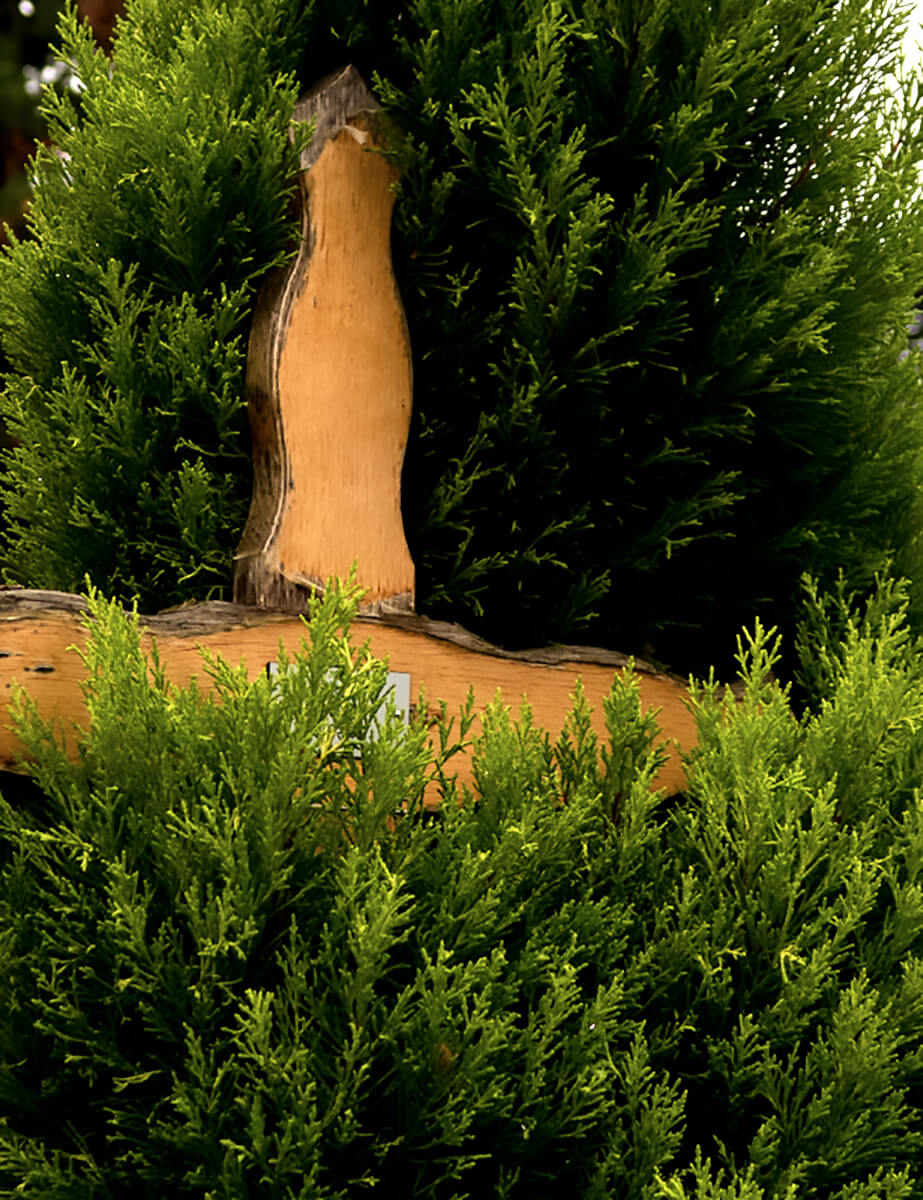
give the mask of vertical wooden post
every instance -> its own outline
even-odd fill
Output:
[[[329,576],[346,577],[355,558],[358,566],[357,582],[368,590],[361,611],[375,613],[414,611],[414,567],[402,528],[400,479],[411,414],[412,372],[409,337],[390,259],[390,225],[397,171],[379,152],[396,135],[353,66],[321,81],[296,107],[294,121],[315,121],[315,134],[301,161],[302,240],[296,260],[267,283],[258,299],[249,346],[247,389],[253,447],[254,489],[249,517],[235,560],[234,598],[239,602],[301,613]]]

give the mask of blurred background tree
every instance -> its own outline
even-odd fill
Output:
[[[62,0],[4,0],[0,6],[0,245],[8,241],[8,225],[20,236],[25,232],[24,214],[29,194],[28,163],[37,143],[46,137],[45,123],[37,108],[42,84],[58,82],[65,86],[68,75],[67,64],[56,60],[51,48]],[[78,10],[91,27],[98,43],[108,51],[116,18],[122,12],[123,0],[80,0]]]
[[[44,123],[38,112],[37,104],[42,69],[47,65],[49,42],[53,35],[59,6],[57,0],[5,0],[0,12],[0,223],[0,241],[8,241],[6,225],[11,225],[20,233],[24,227],[24,209],[28,197],[27,164],[37,142],[44,134]]]
[[[30,192],[28,165],[37,145],[48,137],[45,122],[39,110],[39,100],[43,84],[57,83],[67,87],[68,65],[57,59],[52,46],[62,0],[2,0],[0,7],[0,246],[8,244],[10,231],[20,238],[27,235],[26,213]],[[108,52],[116,18],[122,12],[124,0],[79,0],[78,9],[90,25],[98,43]],[[12,447],[17,441],[8,434],[5,420],[0,416],[0,446]],[[8,367],[0,346],[0,372]]]

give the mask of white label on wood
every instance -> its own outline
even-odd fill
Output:
[[[411,677],[409,673],[393,672],[388,673],[381,695],[381,701],[375,716],[372,720],[367,734],[368,740],[377,741],[386,718],[389,698],[393,701],[394,706],[406,728],[409,722]],[[271,677],[278,675],[279,667],[275,660],[266,664],[266,673]],[[330,668],[325,677],[329,681],[335,678],[336,668]],[[361,750],[356,750],[356,756],[361,757]],[[294,720],[292,726],[293,730],[295,726]],[[293,663],[290,670],[295,668]]]

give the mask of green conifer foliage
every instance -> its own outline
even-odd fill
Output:
[[[139,647],[138,619],[91,592],[86,657],[89,722],[72,763],[20,693],[15,718],[36,761],[33,793],[0,799],[0,1192],[49,1196],[223,1196],[344,1200],[376,1187],[384,1196],[529,1198],[914,1200],[923,1177],[923,717],[922,647],[907,634],[905,590],[885,583],[866,609],[816,594],[800,640],[804,674],[821,681],[801,718],[771,675],[778,643],[759,626],[741,642],[742,701],[708,681],[695,688],[700,746],[688,760],[688,793],[668,801],[650,786],[661,757],[630,672],[606,700],[607,739],[599,746],[580,691],[559,741],[496,704],[476,731],[465,713],[443,720],[435,758],[419,717],[406,729],[393,711],[368,738],[387,668],[347,640],[357,595],[332,589],[313,612],[302,649],[275,681],[206,657],[215,692],[173,689]],[[475,790],[459,789],[451,771],[454,748],[475,735]],[[423,821],[423,789],[436,778],[445,790],[441,821]],[[814,636],[827,622],[841,631],[835,643]]]
[[[911,583],[911,617],[923,621],[920,382],[916,354],[897,362],[923,263],[920,108],[914,79],[894,98],[884,78],[898,56],[904,16],[893,0],[720,0],[707,4],[638,0],[305,0],[300,24],[293,5],[133,0],[116,44],[112,76],[68,23],[63,38],[87,87],[75,111],[54,108],[67,165],[47,155],[39,172],[36,241],[16,247],[0,269],[0,333],[14,366],[3,403],[24,442],[3,483],[14,529],[8,552],[10,581],[75,589],[87,571],[98,585],[149,606],[223,591],[246,507],[248,446],[242,409],[243,332],[256,278],[280,253],[292,159],[283,142],[288,89],[275,89],[276,73],[297,63],[301,87],[352,60],[406,133],[392,249],[414,349],[414,419],[404,475],[404,506],[422,610],[460,620],[504,645],[588,639],[704,670],[753,615],[790,627],[802,570],[865,587],[891,557]]]
[[[289,0],[237,4],[144,0],[121,29],[113,70],[70,7],[61,24],[62,53],[72,60],[85,89],[78,96],[47,94],[44,106],[55,148],[39,153],[31,238],[19,243],[0,264],[0,317],[4,349],[15,369],[6,380],[4,414],[21,444],[12,454],[2,490],[13,532],[8,551],[9,570],[16,580],[73,590],[85,571],[124,595],[140,594],[154,606],[226,587],[229,563],[249,500],[250,470],[241,382],[246,331],[257,279],[281,253],[290,223],[285,196],[295,161],[285,135],[296,92],[284,71],[292,66],[283,36],[296,23]]]
[[[416,142],[399,209],[404,287],[418,351],[417,422],[405,485],[426,603],[469,618],[501,641],[573,640],[577,630],[596,642],[634,648],[649,640],[666,661],[705,669],[754,610],[789,622],[803,568],[865,584],[892,551],[915,582],[914,611],[921,612],[919,378],[912,362],[896,362],[921,268],[918,106],[888,96],[883,73],[895,60],[902,25],[895,6],[879,2],[625,3],[440,4],[420,1],[402,28],[414,78],[394,69],[381,90]]]

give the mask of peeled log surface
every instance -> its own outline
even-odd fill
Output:
[[[401,510],[401,473],[411,416],[412,370],[409,334],[390,259],[390,226],[397,172],[378,151],[396,135],[354,67],[322,80],[296,107],[294,121],[315,120],[315,134],[301,161],[302,238],[297,259],[266,282],[258,298],[249,343],[246,382],[253,451],[254,488],[248,521],[235,558],[234,600],[292,612],[307,612],[309,597],[331,577],[348,577],[354,558],[358,563],[356,582],[367,590],[361,609],[375,613],[414,610],[414,567],[405,538]]]
[[[511,653],[490,645],[458,626],[413,615],[359,616],[350,629],[356,646],[368,642],[375,657],[389,659],[390,670],[409,674],[412,705],[424,686],[430,716],[439,714],[438,700],[445,700],[449,716],[460,710],[472,685],[478,712],[484,709],[498,691],[515,715],[524,696],[533,708],[534,722],[556,738],[570,709],[577,678],[582,677],[598,737],[607,744],[601,699],[608,694],[615,674],[627,665],[627,656],[590,647],[560,647]],[[74,753],[73,724],[85,728],[87,720],[81,685],[87,674],[75,646],[83,648],[86,634],[79,617],[86,607],[83,597],[57,592],[11,589],[0,591],[0,691],[9,696],[14,679],[32,696],[45,720],[60,720]],[[181,688],[195,676],[203,691],[211,689],[211,679],[204,671],[198,647],[202,645],[235,665],[245,662],[253,678],[277,658],[280,639],[289,655],[299,651],[307,631],[301,619],[290,614],[224,602],[208,602],[141,619],[146,651],[155,636],[167,678]],[[657,707],[664,740],[675,739],[685,751],[696,743],[695,723],[684,702],[688,694],[685,682],[638,661],[634,664],[644,708]],[[673,747],[656,783],[671,793],[684,789],[686,780],[679,755]],[[0,731],[0,769],[15,770],[25,750],[5,724]],[[448,764],[462,782],[472,784],[470,758],[459,755]],[[478,733],[478,720],[470,733]]]

